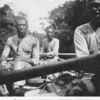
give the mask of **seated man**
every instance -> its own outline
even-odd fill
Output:
[[[45,31],[46,31],[46,37],[43,42],[43,52],[40,56],[40,60],[41,58],[40,63],[42,65],[47,64],[51,64],[57,62],[58,60],[59,46],[59,40],[58,39],[53,37],[54,33],[52,27],[53,26],[48,26],[50,27],[47,27]],[[59,75],[59,73],[54,74],[48,75],[48,78],[53,78]]]
[[[91,21],[85,24],[78,26],[75,31],[74,38],[75,49],[77,57],[89,56],[90,55],[95,53],[100,52],[100,0],[89,0],[88,3],[88,9],[89,7],[93,16],[91,17]],[[100,97],[100,73],[95,73],[95,75],[93,79],[92,77],[92,81],[94,84],[96,89],[97,95],[99,95]]]
[[[9,55],[9,54],[11,50],[13,54],[14,64],[13,70],[19,70],[24,68],[28,68],[32,67],[32,65],[38,64],[39,60],[39,42],[37,38],[32,36],[28,34],[28,23],[26,19],[22,17],[18,16],[17,16],[15,20],[16,20],[15,23],[16,21],[17,34],[15,36],[9,37],[5,45],[2,55],[1,60],[2,58],[2,63],[1,61],[2,66],[6,66],[4,65],[8,62],[6,60]],[[24,85],[26,83],[24,82],[25,83],[21,82],[15,82],[14,84],[14,88],[18,88],[20,85]]]
[[[59,40],[58,39],[53,37],[54,33],[52,28],[51,27],[47,27],[46,30],[46,34],[47,38],[43,41],[43,53],[44,57],[43,55],[44,59],[53,59],[54,62],[56,59],[56,62],[58,58],[59,46]]]

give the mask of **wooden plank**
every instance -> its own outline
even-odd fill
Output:
[[[13,82],[25,79],[32,78],[33,78],[46,75],[58,72],[72,70],[77,70],[75,71],[83,70],[87,72],[94,73],[100,73],[100,53],[92,55],[85,57],[77,58],[73,58],[58,62],[50,64],[42,65],[34,66],[33,68],[20,70],[14,71],[5,72],[1,71],[0,74],[0,84],[8,83],[9,82]]]

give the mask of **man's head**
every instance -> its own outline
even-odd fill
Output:
[[[18,36],[21,38],[23,38],[26,34],[28,26],[28,22],[27,22],[26,18],[18,16],[17,16],[15,20],[16,26],[18,32]]]
[[[52,40],[54,34],[53,29],[52,27],[47,27],[46,30],[46,34],[48,39],[51,40]]]
[[[100,21],[100,0],[88,0],[88,2],[87,7],[90,8],[91,12],[92,10],[93,19],[97,21]]]
[[[48,28],[46,32],[47,38],[51,40],[52,40],[53,36],[54,33],[52,28]]]
[[[2,14],[8,15],[10,13],[11,9],[9,6],[10,5],[5,4],[2,8],[2,10],[1,8],[2,12],[1,10]]]

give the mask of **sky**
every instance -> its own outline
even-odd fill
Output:
[[[59,5],[63,4],[65,1],[69,1],[67,0],[0,0],[0,7],[1,7],[5,4],[9,4],[12,9],[14,10],[15,14],[16,14],[20,11],[21,11],[27,14],[28,16],[29,27],[30,31],[31,31],[43,32],[42,26],[39,24],[42,22],[44,22],[46,27],[47,26],[50,24],[46,23],[48,22],[44,20],[40,20],[40,17],[48,17],[48,12],[50,11]]]

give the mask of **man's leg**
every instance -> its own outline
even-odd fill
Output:
[[[4,96],[8,95],[8,91],[5,84],[4,85],[0,85],[0,96]]]
[[[100,96],[100,74],[95,74],[92,79],[91,81],[92,81],[95,87],[96,91],[96,95],[99,96]]]

